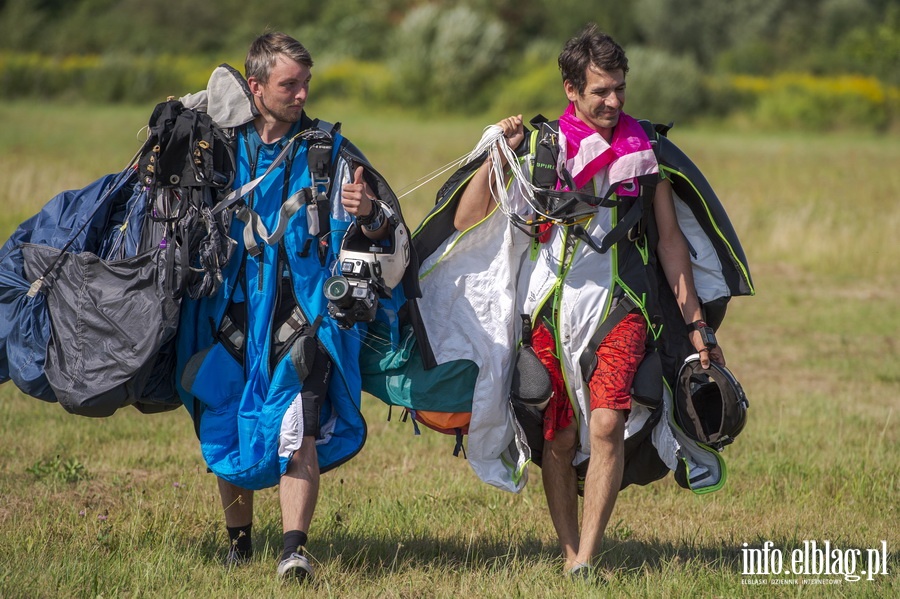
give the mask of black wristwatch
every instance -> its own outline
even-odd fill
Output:
[[[369,214],[356,217],[357,223],[371,232],[377,231],[384,224],[384,213],[378,201],[370,198],[371,204],[371,210]]]
[[[717,346],[717,341],[714,330],[701,319],[693,322],[686,325],[687,330],[689,333],[695,330],[700,332],[701,339],[707,348],[711,349]]]

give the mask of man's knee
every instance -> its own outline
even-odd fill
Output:
[[[318,468],[318,461],[317,452],[315,444],[315,437],[311,436],[304,436],[300,446],[291,456],[285,475],[290,476],[297,476]]]
[[[590,426],[590,432],[591,444],[602,443],[615,443],[624,442],[625,419],[625,415],[623,411],[604,408],[598,408],[591,411]]]
[[[577,427],[573,424],[555,432],[554,440],[545,440],[544,445],[544,451],[556,459],[564,460],[570,462],[574,456],[575,449],[577,442]]]
[[[303,463],[317,458],[316,443],[315,445],[316,437],[314,436],[304,436],[298,449],[292,454],[291,459],[292,462]]]

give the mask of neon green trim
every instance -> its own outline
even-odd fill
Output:
[[[635,304],[640,310],[643,317],[648,326],[648,330],[655,340],[659,338],[662,333],[663,328],[663,324],[654,325],[647,308],[647,301],[646,292],[639,296],[623,281],[617,277],[615,282]]]
[[[746,267],[737,257],[733,248],[719,228],[709,209],[709,207],[702,195],[688,178],[682,173],[670,167],[660,165],[660,169],[669,175],[677,175],[682,179],[687,182],[694,191],[702,204],[709,220],[717,234],[720,240],[724,243],[728,250],[734,264],[736,264],[748,287],[751,295],[755,295],[755,290],[750,280],[749,274]]]
[[[528,161],[529,170],[529,181],[533,181],[533,173],[535,161],[537,140],[540,129],[536,129],[531,132],[529,139],[529,153],[527,158],[531,159]],[[536,261],[539,255],[540,243],[537,237],[532,239],[529,257],[530,261]]]
[[[516,467],[516,465],[510,463],[502,453],[499,457],[501,462],[507,469],[510,475],[512,482],[517,486],[519,486],[520,482],[525,475],[528,464],[532,463],[530,458],[525,462],[521,468]]]
[[[697,446],[713,455],[718,462],[720,467],[720,476],[719,481],[714,485],[696,489],[691,486],[691,490],[694,494],[701,495],[712,493],[721,489],[725,485],[727,478],[727,468],[724,461],[717,451],[704,444],[698,442]],[[682,458],[685,464],[686,471],[689,487],[690,485],[690,470],[685,458]]]
[[[510,464],[508,460],[504,459],[504,456],[501,454],[499,458],[501,462],[507,469],[510,474],[511,479],[515,482],[516,474],[516,469],[514,465]]]
[[[444,251],[445,255],[468,233],[490,218],[498,208],[496,204],[493,209],[482,219],[460,233],[454,241]],[[426,224],[439,214],[446,210],[450,203],[448,200],[441,209],[429,215],[419,226],[413,234],[413,239]],[[419,280],[423,279],[429,274],[442,262],[443,255],[426,271],[419,274]],[[475,175],[477,169],[472,174],[459,185],[451,199],[462,190]]]
[[[534,261],[538,259],[540,248],[540,242],[537,237],[532,239],[530,251],[529,256],[530,261]]]
[[[636,305],[640,310],[647,324],[649,332],[653,335],[654,340],[660,337],[662,330],[662,325],[655,327],[647,309],[646,293],[639,296],[621,278],[618,270],[619,258],[619,244],[617,243],[612,246],[613,256],[613,280],[614,284],[621,288]],[[647,266],[649,258],[649,251],[645,242],[645,247],[638,249],[644,265]],[[612,222],[617,222],[618,210],[617,206],[612,206]],[[611,288],[610,300],[615,291]],[[612,196],[618,200],[616,193]]]
[[[536,153],[536,148],[538,141],[537,142],[540,129],[539,128],[532,131],[529,137],[529,152],[528,156],[531,158],[530,165],[529,179],[531,180],[533,177],[533,172]]]
[[[512,480],[516,486],[519,486],[522,480],[525,475],[528,465],[532,463],[532,461],[529,457],[525,462],[521,468],[513,468]]]
[[[420,233],[431,220],[448,208],[450,203],[448,200],[438,211],[430,213],[417,228],[413,232],[411,236],[413,238],[417,237]],[[457,186],[453,197],[462,190],[465,186],[474,176],[477,171],[477,168],[468,178]]]
[[[447,202],[438,210],[427,215],[426,217],[413,232],[410,237],[413,239],[418,236],[424,227],[434,218],[448,208],[449,202]],[[468,180],[469,180],[473,177],[475,173],[473,173]],[[457,188],[457,192],[460,190]]]
[[[562,242],[560,249],[561,253],[559,261],[561,265],[555,281],[551,289],[537,305],[532,315],[532,319],[534,323],[550,299],[553,303],[552,310],[552,322],[551,333],[553,337],[556,350],[555,356],[560,363],[560,369],[570,404],[579,426],[581,425],[580,411],[575,404],[575,395],[572,391],[565,370],[562,366],[561,351],[561,344],[559,334],[558,317],[563,287],[563,283],[572,264],[577,250],[582,241],[576,240],[568,260],[564,262],[568,240],[569,229],[565,226],[565,233],[566,237]],[[605,316],[609,311],[609,300],[605,308]]]
[[[636,240],[633,244],[637,249],[642,259],[643,264],[645,267],[649,265],[649,245],[647,241],[646,233],[642,238],[642,243],[638,243]]]
[[[566,373],[566,369],[562,367],[562,361],[560,357],[560,371],[569,401],[576,419],[577,429],[580,430],[583,422],[580,411],[576,403],[576,397]],[[565,271],[563,278],[564,279],[574,261],[574,258],[582,242],[580,239],[576,239],[569,257],[568,264],[564,265]],[[610,310],[612,293],[608,293],[606,302],[603,308],[603,319],[607,318]],[[554,337],[558,353],[561,355],[561,345],[558,333],[558,327],[554,327]],[[563,255],[568,243],[568,237],[571,233],[568,227],[565,228],[566,237],[563,241],[562,246]],[[616,264],[615,247],[611,256],[613,272],[616,268]],[[557,297],[557,302],[561,301],[561,292]],[[592,216],[588,223],[595,218]]]
[[[697,447],[713,455],[720,467],[720,476],[718,482],[713,485],[697,489],[693,488],[690,483],[690,468],[686,458],[680,458],[685,467],[688,485],[693,493],[698,495],[702,495],[714,492],[720,490],[725,484],[727,480],[727,467],[725,462],[718,451],[705,444],[698,442],[694,442]],[[674,405],[668,412],[668,422],[671,427],[684,433],[683,429],[680,427],[674,419]],[[674,404],[674,390],[669,386],[668,382],[664,378],[663,383],[668,390]]]

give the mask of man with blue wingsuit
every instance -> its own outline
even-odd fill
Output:
[[[237,169],[235,189],[266,175],[245,199],[229,234],[238,245],[225,270],[223,287],[213,298],[184,302],[178,352],[183,401],[193,415],[204,458],[211,471],[216,474],[231,544],[226,563],[234,566],[250,559],[254,490],[278,484],[285,545],[277,570],[279,577],[310,580],[314,571],[304,550],[318,495],[320,472],[349,460],[360,450],[365,439],[365,423],[359,411],[361,386],[358,360],[364,331],[357,326],[341,328],[329,314],[322,286],[334,272],[343,235],[353,222],[375,244],[391,232],[384,201],[386,184],[356,149],[330,126],[306,115],[313,60],[300,42],[282,33],[267,33],[253,41],[246,59],[246,86],[258,115],[235,130]],[[331,137],[330,182],[317,177],[313,148],[318,140]],[[328,189],[328,202],[308,202],[293,214],[284,208],[304,189],[320,190]],[[315,130],[325,132],[317,137],[299,134]]]

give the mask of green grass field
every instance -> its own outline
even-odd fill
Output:
[[[254,560],[247,568],[223,570],[226,537],[213,477],[206,473],[186,411],[144,416],[129,408],[100,421],[72,416],[56,405],[25,397],[10,383],[0,386],[0,597],[638,597],[900,597],[900,401],[900,246],[895,239],[900,233],[900,139],[895,137],[771,136],[676,128],[669,135],[703,170],[726,205],[748,255],[758,296],[735,300],[719,336],[730,365],[751,398],[750,422],[740,438],[724,452],[730,478],[722,491],[698,497],[678,487],[671,476],[646,487],[629,487],[620,496],[604,542],[602,563],[612,574],[603,588],[564,581],[537,468],[524,492],[515,496],[480,483],[463,459],[452,457],[453,439],[427,430],[418,436],[377,400],[364,396],[369,441],[350,463],[324,476],[309,549],[319,571],[313,588],[282,587],[273,575],[282,540],[276,491],[258,493]],[[151,109],[10,103],[0,106],[0,234],[4,238],[54,194],[122,168],[138,147],[138,133]],[[504,116],[431,120],[400,113],[369,114],[359,107],[339,104],[313,115],[343,122],[343,129],[401,193],[424,175],[467,153],[487,124]],[[742,547],[759,548],[768,540],[786,556],[809,540],[843,550],[888,548],[887,574],[857,581],[825,576],[838,584],[800,585],[807,576],[742,577]],[[443,177],[402,199],[407,220],[415,226],[426,212]],[[751,578],[768,582],[765,586],[745,584]]]

